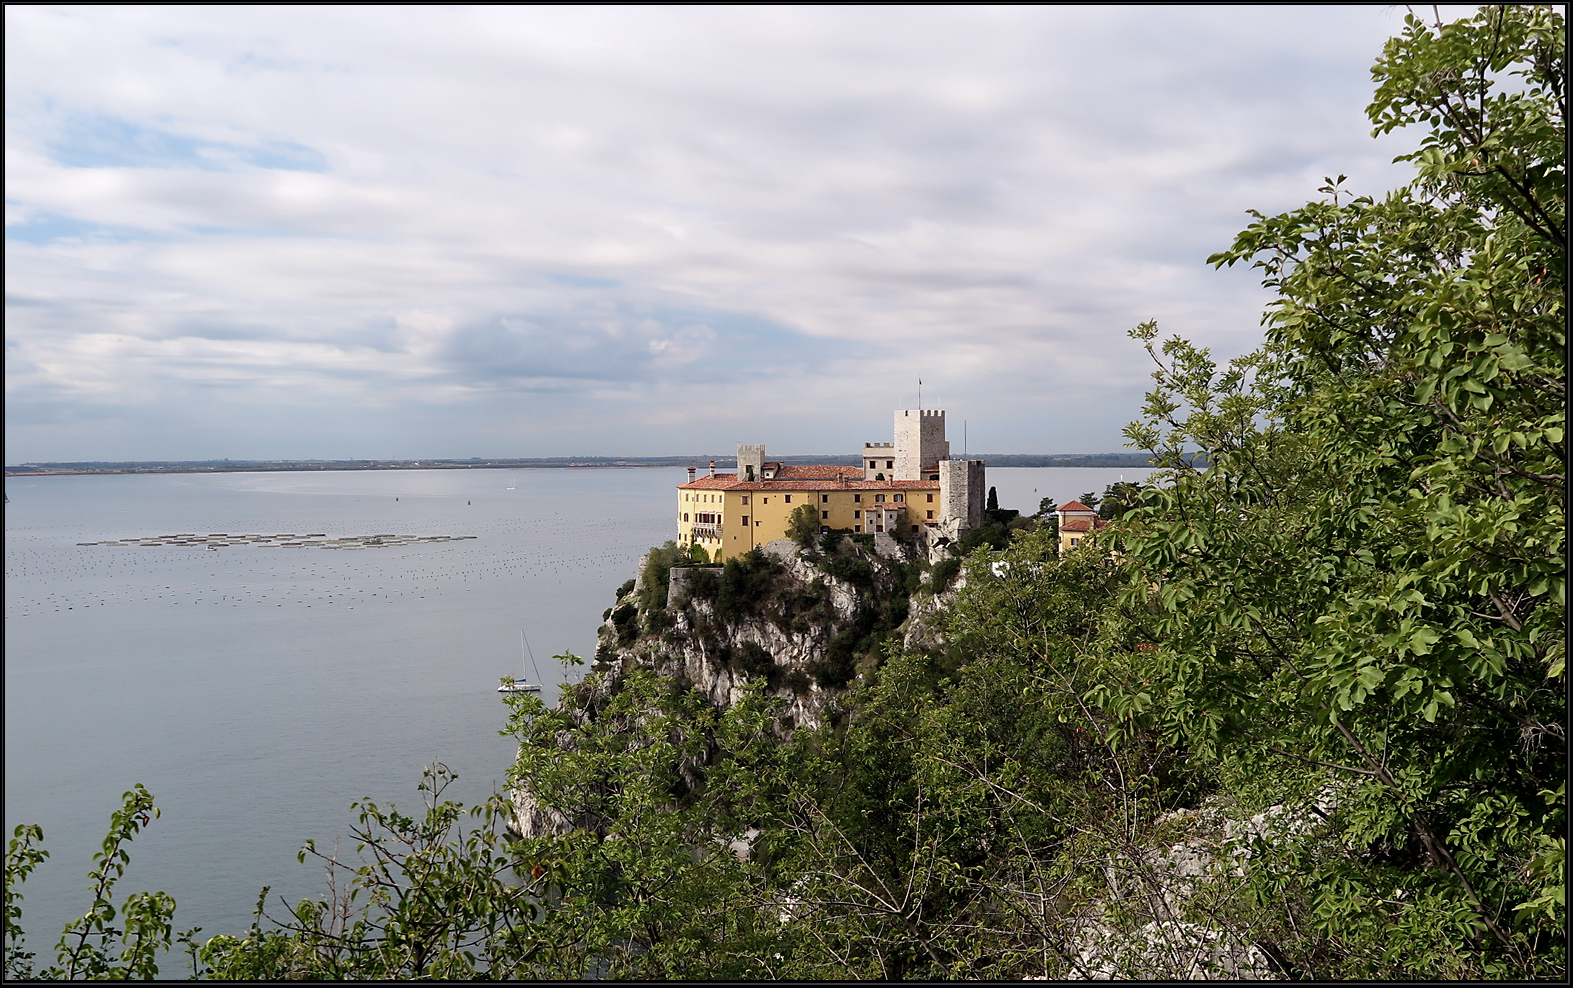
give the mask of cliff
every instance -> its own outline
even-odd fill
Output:
[[[890,642],[911,650],[943,648],[943,617],[954,590],[934,591],[928,551],[895,540],[830,539],[817,548],[803,548],[788,540],[777,540],[725,567],[692,565],[672,548],[654,550],[641,560],[636,577],[620,589],[599,630],[595,672],[568,699],[577,719],[593,719],[632,670],[647,669],[700,696],[719,711],[736,704],[749,684],[762,681],[766,693],[784,702],[783,735],[836,720],[846,688],[880,663]],[[515,831],[526,837],[565,832],[576,828],[599,829],[597,820],[571,818],[559,809],[542,806],[531,792],[514,791]],[[695,785],[702,784],[703,759],[682,767]],[[573,746],[572,732],[564,732],[558,744]],[[942,584],[955,571],[941,568]]]

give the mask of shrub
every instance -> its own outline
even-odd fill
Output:
[[[632,604],[625,604],[613,611],[611,619],[617,632],[619,645],[626,646],[632,643],[640,635],[640,626],[637,616],[637,609]]]
[[[823,688],[837,688],[845,685],[852,680],[856,673],[856,666],[859,653],[858,649],[863,637],[862,630],[855,626],[846,629],[832,637],[827,647],[825,658],[813,664],[809,670],[816,682]]]
[[[716,614],[726,624],[734,624],[744,616],[756,611],[759,603],[768,595],[773,567],[771,561],[756,547],[747,553],[727,560],[720,578],[720,585],[716,600]]]
[[[694,569],[688,573],[685,579],[685,585],[690,600],[697,599],[714,600],[719,592],[720,582],[720,576],[714,569]]]
[[[950,555],[934,565],[930,575],[930,588],[933,593],[937,594],[945,592],[961,569],[961,559]]]
[[[670,569],[675,565],[688,565],[691,561],[688,552],[669,540],[663,546],[652,548],[648,554],[642,577],[640,608],[647,613],[665,607],[669,588]]]
[[[852,555],[838,554],[826,558],[822,564],[822,569],[832,577],[860,588],[867,589],[873,585],[873,569],[868,561]]]
[[[832,529],[823,533],[819,540],[819,547],[822,553],[829,555],[835,553],[844,538],[851,533],[851,529]]]
[[[766,649],[754,642],[746,642],[733,653],[731,664],[734,670],[742,672],[752,677],[768,676],[774,665],[774,658]]]
[[[788,520],[787,535],[804,548],[811,548],[820,536],[820,514],[818,506],[814,504],[803,504],[793,510]]]

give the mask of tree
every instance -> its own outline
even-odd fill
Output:
[[[150,980],[158,976],[159,958],[177,942],[192,944],[198,928],[176,935],[172,924],[177,902],[165,892],[139,892],[128,897],[116,908],[113,891],[129,863],[129,845],[134,836],[160,815],[151,794],[140,784],[122,795],[122,806],[111,815],[110,827],[88,877],[93,901],[87,912],[67,925],[55,947],[56,963],[36,974],[32,965],[33,953],[24,950],[20,885],[49,855],[40,845],[44,833],[38,825],[18,825],[5,854],[5,948],[4,970],[7,977],[58,980]]]
[[[991,511],[999,511],[999,506],[997,488],[991,485],[987,495],[986,510]]]
[[[1565,683],[1565,329],[1565,53],[1562,15],[1551,7],[1490,7],[1461,22],[1428,25],[1412,15],[1372,71],[1380,85],[1368,112],[1378,132],[1423,124],[1416,182],[1379,200],[1351,196],[1330,179],[1319,202],[1253,223],[1214,264],[1254,263],[1279,297],[1267,315],[1267,345],[1219,370],[1204,351],[1172,338],[1159,346],[1153,323],[1133,331],[1160,364],[1144,415],[1126,434],[1160,461],[1162,480],[1120,535],[1143,579],[1129,585],[1124,606],[1156,645],[1149,677],[1163,688],[1155,717],[1240,789],[1285,796],[1329,783],[1340,793],[1334,844],[1266,856],[1252,873],[1261,902],[1275,902],[1287,954],[1311,976],[1557,977],[1564,971]]]
[[[821,534],[821,520],[819,508],[812,504],[803,504],[794,509],[788,519],[787,535],[804,548],[810,548],[815,545]]]
[[[1099,516],[1104,519],[1116,519],[1139,503],[1143,488],[1141,484],[1121,481],[1107,486],[1102,500],[1098,507]]]

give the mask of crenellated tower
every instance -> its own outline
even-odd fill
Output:
[[[949,446],[946,436],[945,410],[898,410],[894,412],[894,471],[889,478],[898,481],[914,481],[938,479],[940,461],[949,459]]]

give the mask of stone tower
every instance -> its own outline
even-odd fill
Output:
[[[894,414],[894,468],[888,479],[899,481],[918,481],[934,475],[940,461],[949,459],[949,445],[946,439],[945,410],[897,410]]]
[[[962,529],[981,526],[985,504],[985,481],[984,462],[980,460],[947,460],[939,462],[940,482],[940,513],[943,520],[959,519]]]
[[[737,444],[737,481],[758,481],[763,479],[763,467],[765,448],[764,444]]]

